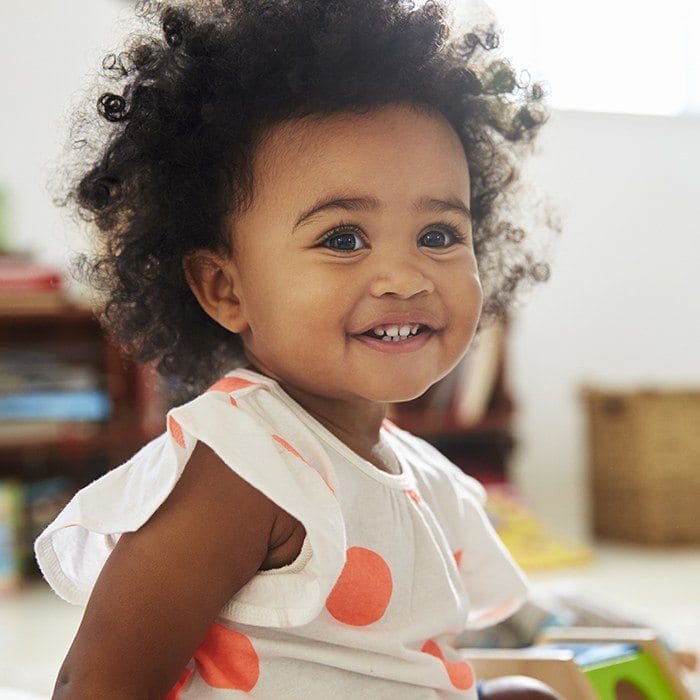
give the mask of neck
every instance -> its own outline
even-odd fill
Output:
[[[386,414],[386,404],[382,403],[363,400],[348,401],[311,394],[298,387],[279,382],[281,387],[310,414],[339,439],[350,446],[357,445],[373,446],[379,442],[379,431]]]
[[[291,385],[280,378],[263,371],[251,364],[248,368],[275,379],[283,390],[328,430],[351,449],[365,459],[382,468],[388,467],[382,461],[377,450],[380,440],[380,428],[386,415],[386,404],[362,399],[347,400],[317,395],[295,385]]]

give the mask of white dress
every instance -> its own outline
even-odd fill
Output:
[[[230,468],[301,522],[307,531],[300,554],[290,566],[258,572],[224,607],[167,698],[246,698],[319,700],[361,698],[411,700],[441,698],[476,699],[475,678],[465,657],[450,644],[463,629],[489,626],[511,615],[527,597],[524,578],[496,535],[483,510],[485,490],[426,442],[384,420],[381,432],[383,447],[394,454],[401,473],[386,473],[358,456],[285,393],[275,381],[249,369],[232,371],[197,398],[168,412],[166,430],[125,463],[82,489],[35,542],[35,553],[44,576],[59,596],[72,603],[86,605],[99,572],[122,533],[140,529],[171,492],[199,439],[209,445]]]

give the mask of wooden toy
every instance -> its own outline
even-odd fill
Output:
[[[521,649],[461,649],[479,677],[484,679],[513,674],[534,677],[546,683],[568,700],[693,700],[681,679],[681,670],[675,658],[659,641],[651,630],[639,628],[552,628],[541,635],[536,645]]]

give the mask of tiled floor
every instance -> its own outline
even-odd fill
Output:
[[[700,654],[700,548],[654,549],[606,545],[597,549],[595,561],[589,566],[568,570],[531,575],[532,584],[538,590],[560,584],[565,581],[573,581],[586,593],[600,596],[607,602],[618,601],[622,607],[643,616],[662,630],[671,641]],[[80,621],[81,610],[60,600],[43,583],[35,583],[19,594],[0,598],[0,687],[11,687],[33,692],[44,698],[49,697],[59,667]],[[696,690],[696,697],[700,699],[700,684],[694,675],[687,678]],[[0,691],[0,700],[11,699]]]

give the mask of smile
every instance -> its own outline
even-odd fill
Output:
[[[385,333],[381,335],[374,332],[378,329],[373,329],[363,334],[350,336],[367,347],[378,351],[392,354],[414,352],[423,347],[433,336],[435,333],[425,326],[421,326],[414,334],[410,332],[406,334],[398,333],[396,335]]]
[[[427,330],[427,327],[420,324],[407,324],[402,326],[394,325],[378,326],[369,330],[364,334],[372,337],[374,336],[382,338],[384,342],[400,342],[423,331]]]

